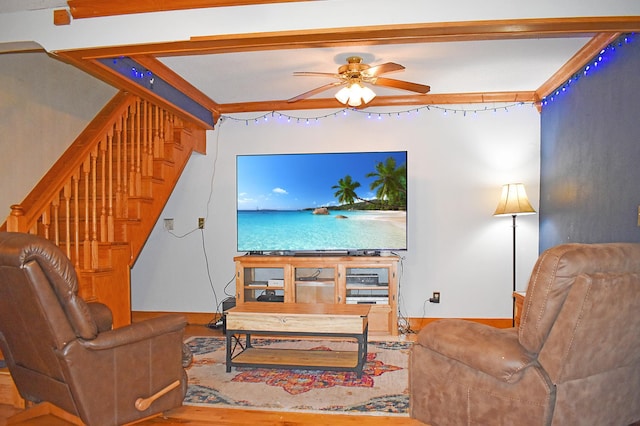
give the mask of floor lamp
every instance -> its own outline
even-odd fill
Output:
[[[513,272],[512,307],[512,326],[515,326],[515,297],[513,294],[516,290],[516,216],[521,215],[534,214],[536,213],[529,201],[523,183],[512,183],[503,186],[500,200],[493,216],[506,216],[511,215],[513,223]]]

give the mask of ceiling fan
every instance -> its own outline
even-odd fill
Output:
[[[425,94],[430,91],[430,86],[416,83],[382,77],[380,75],[391,72],[404,70],[406,68],[398,63],[389,62],[379,65],[371,66],[362,62],[362,57],[352,56],[347,58],[347,64],[340,66],[337,73],[307,72],[295,72],[294,76],[311,76],[334,77],[339,81],[329,83],[289,99],[288,102],[295,102],[312,96],[321,92],[337,86],[346,86],[335,94],[336,99],[342,103],[354,107],[370,102],[377,95],[369,88],[361,83],[366,83]]]

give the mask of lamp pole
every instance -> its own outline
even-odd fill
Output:
[[[535,210],[529,202],[523,184],[519,183],[508,184],[503,185],[501,197],[493,216],[503,216],[512,215],[512,253],[513,258],[512,273],[512,326],[515,327],[516,301],[515,295],[516,289],[516,216],[520,214],[535,214]]]
[[[512,327],[515,327],[515,302],[516,280],[516,214],[513,214],[512,217],[513,239],[513,278],[512,301]]]

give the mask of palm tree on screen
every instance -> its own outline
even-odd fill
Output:
[[[360,182],[353,181],[350,175],[347,175],[339,180],[337,185],[332,186],[332,189],[336,189],[334,195],[338,200],[342,204],[353,204],[355,199],[361,200],[357,195],[355,190],[361,186]]]
[[[376,179],[370,185],[370,190],[376,190],[376,196],[378,200],[384,200],[389,207],[401,209],[406,209],[406,165],[404,164],[398,167],[394,158],[390,157],[385,160],[387,161],[377,163],[375,167],[375,172],[370,172],[365,176],[369,178],[372,177]]]

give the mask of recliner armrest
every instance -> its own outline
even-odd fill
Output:
[[[517,329],[500,329],[474,322],[456,319],[443,319],[431,323],[419,333],[417,343],[448,358],[455,360],[506,382],[516,382],[520,372],[529,366],[536,363],[536,356],[527,352],[519,343]]]
[[[168,314],[163,316],[150,319],[120,328],[100,333],[96,339],[90,340],[85,340],[79,339],[79,341],[85,348],[93,350],[105,350],[145,340],[155,336],[177,331],[185,328],[187,324],[186,318],[182,315],[178,314]]]
[[[113,329],[113,317],[112,312],[105,304],[98,302],[88,302],[87,305],[89,309],[91,316],[96,324],[99,333]]]

